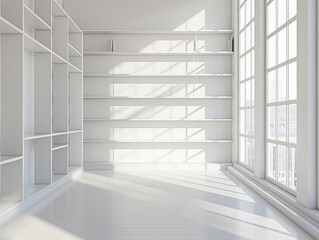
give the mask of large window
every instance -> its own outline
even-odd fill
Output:
[[[297,123],[297,19],[297,0],[266,0],[266,42],[267,46],[266,81],[267,96],[266,103],[266,113],[267,117],[266,121],[267,133],[266,145],[267,157],[266,163],[267,167],[267,179],[286,189],[291,192],[296,191],[297,183],[296,165]]]
[[[239,8],[239,93],[240,99],[239,108],[240,120],[239,118],[240,146],[239,150],[240,154],[240,163],[249,169],[253,169],[254,165],[254,93],[254,79],[255,75],[254,70],[255,53],[254,36],[254,21],[255,17],[254,10],[254,0],[241,0]]]

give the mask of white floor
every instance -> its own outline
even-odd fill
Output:
[[[190,239],[199,240],[206,239],[215,240],[256,239],[279,240],[300,239],[304,240],[312,239],[293,223],[245,186],[241,184],[227,172],[216,170],[212,172],[198,171],[138,171],[118,170],[114,172],[97,171],[85,172],[79,177],[24,214],[0,228],[0,240],[7,240],[70,240],[80,239],[97,240],[118,240],[131,239],[142,240],[147,239],[162,240],[186,240]]]

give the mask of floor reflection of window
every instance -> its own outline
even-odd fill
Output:
[[[266,102],[267,112],[266,124],[267,130],[267,178],[271,181],[278,184],[282,188],[295,192],[297,186],[296,161],[297,125],[297,23],[296,0],[266,0],[267,9],[266,20],[266,33],[267,57],[266,75],[267,97]]]

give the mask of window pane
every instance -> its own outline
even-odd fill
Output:
[[[290,105],[289,106],[289,142],[293,143],[297,143],[297,106],[296,104],[292,104]]]
[[[275,102],[276,100],[276,71],[272,71],[267,74],[267,102],[270,103]]]
[[[239,99],[240,131],[240,163],[243,163],[245,167],[251,168],[252,156],[252,149],[251,145],[253,141],[254,136],[253,135],[254,129],[253,123],[254,119],[253,103],[254,105],[253,93],[254,89],[253,88],[254,67],[254,31],[255,33],[254,26],[254,6],[255,0],[248,0],[246,1],[240,0],[241,4],[239,13],[240,25],[239,50],[239,75],[240,79],[239,84]]]
[[[251,139],[251,149],[250,147],[251,151],[251,157],[249,163],[248,163],[252,170],[254,167],[255,153],[254,155],[255,151],[254,153],[255,146],[254,139]]]
[[[251,59],[252,63],[251,61],[252,70],[251,68],[252,74],[253,77],[255,74],[255,52],[253,49],[251,53],[251,57],[252,61]]]
[[[297,0],[290,0],[288,1],[289,7],[289,19],[295,16],[296,16],[297,12]]]
[[[296,100],[297,98],[297,66],[296,62],[294,62],[290,64],[289,67],[289,100]]]
[[[253,108],[251,111],[251,116],[252,116],[251,120],[252,118],[251,127],[251,136],[254,136],[255,122],[254,116],[255,112]]]
[[[246,82],[246,106],[251,106],[251,80],[250,80]]]
[[[242,58],[241,57],[239,61],[240,67],[240,81],[244,80],[245,78],[245,60],[246,62],[245,57],[244,55]]]
[[[251,12],[252,8],[251,10],[251,0],[247,0],[245,6],[246,4],[246,24],[252,19]]]
[[[290,24],[288,28],[289,34],[289,59],[293,58],[297,56],[297,24],[295,20],[294,22]]]
[[[240,24],[240,30],[242,30],[244,28],[245,24],[245,6],[243,6],[240,10],[240,21],[239,26]]]
[[[254,88],[255,82],[254,78],[253,80],[252,78],[251,83],[252,95],[251,99],[253,107],[255,103],[255,91],[254,93],[255,89],[255,86]]]
[[[268,136],[267,134],[268,139],[276,140],[276,107],[274,106],[267,108],[267,115],[268,121],[267,128]]]
[[[244,163],[245,163],[245,150],[246,146],[245,139],[244,137],[240,137],[240,161]]]
[[[252,77],[251,76],[251,66],[252,68],[251,61],[251,53],[249,52],[246,56],[246,78]]]
[[[285,189],[296,189],[295,149],[297,148],[297,92],[298,94],[297,70],[297,0],[266,0],[266,25],[267,29],[266,42],[266,109],[267,146],[266,148],[267,154],[267,174],[281,187]]]
[[[278,130],[278,140],[282,141],[286,141],[287,123],[287,118],[286,120],[287,113],[286,109],[287,109],[286,105],[280,105],[282,106],[278,106],[278,124],[277,122]]]
[[[279,27],[285,23],[287,18],[287,13],[286,15],[287,9],[286,4],[286,0],[279,0],[277,1],[278,3],[278,27]]]
[[[277,148],[278,154],[278,170],[277,174],[278,178],[278,182],[282,183],[283,185],[287,185],[287,151],[286,146],[278,145],[278,150]]]
[[[246,163],[245,161],[246,165],[249,165],[251,158],[251,140],[250,138],[246,138]]]
[[[275,180],[276,180],[277,172],[277,166],[276,168],[277,162],[277,154],[276,145],[271,143],[268,143],[267,146],[267,176]]]
[[[287,86],[286,81],[287,83],[286,70],[286,66],[285,66],[278,69],[278,101],[286,101],[287,99],[286,93],[287,91]]]
[[[287,49],[286,51],[287,46],[287,42],[286,35],[287,29],[285,28],[278,33],[278,64],[285,62],[287,59]]]
[[[274,0],[268,5],[267,10],[267,35],[268,35],[273,32],[276,28],[276,0]]]
[[[251,135],[251,123],[252,125],[251,120],[251,109],[246,109],[246,120],[245,118],[246,122],[246,135]]]
[[[276,35],[274,35],[274,36],[269,39],[268,38],[267,45],[267,50],[268,48],[267,55],[267,68],[270,68],[276,65]]]
[[[245,134],[245,110],[240,110],[240,134]]]
[[[245,52],[245,31],[241,33],[240,36],[240,55],[244,54]]]
[[[245,83],[240,83],[240,107],[245,107],[245,87],[246,83],[244,82]]]
[[[289,148],[288,151],[288,160],[289,158],[288,167],[288,187],[294,190],[296,190],[297,186],[297,181],[296,164],[296,149],[294,148]]]
[[[246,50],[248,50],[252,47],[251,36],[252,32],[251,34],[251,25],[249,25],[246,29]]]

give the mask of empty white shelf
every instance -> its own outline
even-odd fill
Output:
[[[186,100],[184,101],[193,100],[209,100],[228,99],[232,99],[232,96],[222,96],[204,97],[112,97],[94,96],[84,96],[84,99],[95,99],[114,100],[148,100],[152,101],[157,100]]]
[[[61,132],[55,132],[51,135],[53,136],[57,136],[66,135],[69,133],[67,131],[63,132],[65,131]]]
[[[88,119],[84,119],[84,122],[129,122],[141,122],[145,123],[150,122],[175,122],[179,123],[188,122],[194,123],[219,122],[232,122],[232,119],[189,119],[102,119],[94,118]]]
[[[183,143],[181,144],[194,143],[194,144],[197,143],[203,144],[210,143],[232,143],[232,140],[200,140],[178,141],[174,140],[158,141],[145,141],[116,141],[101,139],[84,139],[84,143],[101,143],[120,144],[160,144],[171,143],[176,144]]]
[[[72,134],[80,133],[83,131],[81,130],[71,130],[67,133]]]
[[[17,161],[21,160],[24,158],[21,156],[6,156],[5,155],[1,156],[0,166],[1,165]]]
[[[173,78],[178,77],[185,78],[190,77],[194,78],[198,78],[205,77],[203,78],[212,77],[231,77],[234,75],[230,73],[212,74],[153,74],[149,75],[145,74],[139,75],[141,74],[100,74],[88,73],[83,75],[85,76],[83,77],[98,77],[123,78],[159,78],[157,77],[164,78]]]
[[[84,52],[84,56],[229,56],[233,55],[233,52],[97,52],[91,51],[93,52]]]
[[[24,12],[25,22],[26,24],[34,29],[39,30],[51,30],[51,27],[42,19],[32,10],[29,7],[25,6],[24,7]]]
[[[44,138],[51,137],[51,134],[33,134],[35,135],[26,136],[25,135],[24,140],[34,140]]]
[[[0,33],[7,34],[15,34],[22,33],[22,31],[11,23],[2,17],[0,15]]]
[[[50,49],[49,49],[41,43],[27,34],[25,34],[24,37],[25,45],[25,49],[31,51],[39,53],[40,52],[44,53],[48,53],[51,52]]]
[[[208,30],[194,31],[190,30],[180,31],[157,31],[137,30],[87,30],[83,30],[84,35],[85,34],[98,34],[119,35],[229,35],[233,33],[233,30]]]
[[[69,147],[68,146],[68,144],[54,144],[52,148],[52,151],[59,150],[65,148]]]

